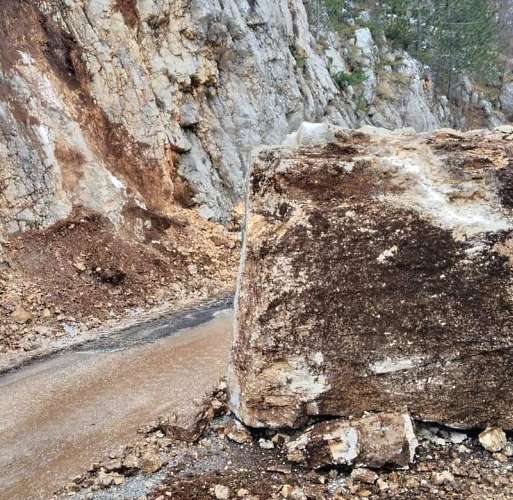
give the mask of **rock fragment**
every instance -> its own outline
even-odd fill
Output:
[[[177,415],[175,414],[159,417],[158,421],[153,424],[153,428],[158,428],[167,435],[179,440],[192,443],[199,440],[208,424],[213,418],[215,413],[210,400],[207,399],[196,405],[193,414],[183,414]]]
[[[146,474],[152,474],[158,471],[162,468],[164,464],[159,454],[154,451],[149,450],[145,452],[141,458],[141,470]]]
[[[351,473],[351,479],[358,481],[362,483],[373,484],[377,481],[379,477],[377,473],[369,469],[365,468],[355,468]]]
[[[230,489],[226,486],[218,484],[214,486],[213,491],[214,497],[219,500],[228,500],[230,497]]]
[[[482,447],[486,450],[493,453],[502,451],[506,447],[507,443],[507,438],[505,433],[502,429],[495,427],[490,427],[485,430],[479,434],[479,441]]]
[[[137,456],[133,454],[128,454],[124,459],[122,463],[123,468],[124,468],[130,471],[131,470],[135,470],[140,468],[140,460]]]
[[[445,471],[439,472],[435,472],[433,475],[433,483],[438,486],[440,486],[444,484],[448,484],[454,482],[454,477],[452,473],[446,470]]]
[[[259,440],[259,447],[263,449],[268,449],[266,450],[274,449],[275,446],[273,441],[271,440],[267,440],[262,438],[260,439]]]
[[[23,307],[19,306],[13,311],[12,315],[13,319],[18,323],[21,324],[29,323],[33,319],[33,315]]]
[[[247,430],[243,424],[236,420],[232,420],[225,430],[227,438],[239,444],[252,444],[253,440],[251,433]]]
[[[287,444],[287,458],[291,461],[297,463],[305,463],[314,468],[342,465],[356,465],[364,467],[378,468],[386,465],[400,467],[406,467],[413,461],[417,444],[411,420],[408,415],[392,414],[378,414],[365,417],[355,421],[339,420],[328,421],[316,425],[308,429],[297,439]]]

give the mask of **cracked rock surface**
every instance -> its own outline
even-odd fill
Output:
[[[436,96],[432,88],[424,84],[422,65],[405,53],[386,46],[379,49],[368,28],[359,29],[347,40],[312,25],[307,14],[309,1],[185,0],[36,0],[29,2],[6,1],[0,6],[2,42],[0,48],[0,211],[2,218],[0,233],[22,231],[35,227],[45,227],[67,217],[77,205],[100,212],[116,224],[124,222],[124,208],[132,204],[168,213],[174,202],[195,205],[204,217],[227,221],[242,192],[251,149],[259,144],[278,144],[304,120],[350,126],[366,123],[392,128],[410,126],[423,131],[459,121],[446,98]],[[362,89],[340,89],[332,76],[355,65],[364,65],[368,79]],[[504,117],[487,101],[488,118],[481,108],[468,114],[482,117],[480,125],[504,121]],[[365,110],[360,109],[362,98],[366,101]]]
[[[401,412],[408,410],[414,419],[440,423],[457,428],[483,428],[493,425],[512,430],[512,332],[511,265],[513,242],[510,185],[513,154],[511,128],[463,133],[443,129],[433,134],[392,133],[367,127],[357,131],[334,131],[335,142],[310,147],[269,149],[259,152],[248,181],[247,219],[237,302],[235,335],[231,364],[230,389],[232,410],[250,427],[302,427],[311,416],[357,417],[368,411]]]

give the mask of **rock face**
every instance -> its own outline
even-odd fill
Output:
[[[309,429],[296,440],[287,444],[288,459],[297,463],[306,463],[311,467],[317,468],[336,465],[355,465],[374,468],[389,466],[405,467],[413,461],[417,444],[411,420],[408,415],[388,414],[381,414],[365,417],[353,422],[338,420],[329,421],[316,425]]]
[[[236,307],[236,322],[230,374],[231,407],[244,423],[252,427],[300,427],[312,416],[358,416],[367,411],[408,412],[415,418],[463,428],[495,426],[513,430],[513,351],[512,283],[513,231],[511,181],[513,174],[513,127],[464,133],[444,129],[432,134],[392,133],[368,127],[357,131],[334,131],[334,143],[293,149],[264,149],[257,155],[248,182],[247,219]]]
[[[226,221],[235,202],[241,197],[251,148],[258,144],[278,144],[303,121],[328,121],[345,127],[368,123],[391,128],[410,126],[422,131],[455,122],[447,99],[438,98],[425,82],[421,65],[403,52],[377,47],[368,29],[359,27],[347,40],[310,25],[306,8],[312,3],[300,0],[225,0],[36,0],[29,2],[3,1],[0,7],[0,31],[7,42],[0,45],[0,210],[2,230],[7,233],[48,226],[68,216],[77,205],[97,211],[119,226],[126,218],[127,209],[134,206],[169,213],[175,203],[194,204],[204,217]],[[368,78],[362,88],[340,88],[332,76],[353,66],[363,68]],[[484,107],[493,115],[492,102]]]

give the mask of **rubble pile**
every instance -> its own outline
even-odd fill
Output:
[[[229,231],[219,225],[205,221],[190,210],[177,210],[173,216],[159,216],[150,213],[140,214],[137,220],[141,225],[141,234],[134,235],[129,228],[118,230],[104,217],[97,213],[77,209],[72,216],[45,230],[34,230],[11,236],[4,242],[5,260],[0,266],[0,354],[11,355],[21,351],[32,357],[56,342],[72,342],[82,335],[92,337],[97,329],[113,328],[120,321],[167,305],[175,309],[197,302],[233,293],[240,244],[236,227]]]
[[[304,431],[257,429],[248,428],[229,413],[223,387],[199,406],[195,418],[180,422],[180,417],[164,416],[141,430],[142,437],[138,442],[111,454],[104,460],[91,466],[87,472],[67,484],[59,494],[93,498],[103,491],[114,497],[133,497],[150,500],[230,499],[261,500],[286,498],[304,500],[363,498],[385,499],[398,498],[507,499],[513,495],[513,443],[507,439],[501,452],[488,451],[482,437],[473,432],[457,431],[430,424],[413,423],[404,417],[389,415],[368,415],[352,422],[352,426],[335,420],[319,423]],[[344,452],[343,432],[349,429],[367,430],[369,439],[361,442],[362,458],[358,463],[332,461],[333,453]],[[194,433],[175,433],[182,425]],[[310,459],[298,461],[297,449]],[[324,466],[315,468],[315,461],[320,459]],[[409,455],[416,448],[415,460]],[[169,432],[171,420],[175,432]],[[304,446],[307,437],[311,444]],[[412,433],[415,427],[416,439]]]

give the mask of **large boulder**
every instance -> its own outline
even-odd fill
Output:
[[[229,380],[231,408],[246,425],[257,427],[301,427],[313,416],[358,416],[367,411],[408,412],[415,418],[461,428],[496,426],[513,430],[513,327],[512,278],[513,136],[507,126],[499,130],[461,133],[445,129],[430,135],[408,132],[394,133],[368,128],[354,132],[336,131],[334,143],[295,149],[267,149],[258,153],[248,180],[247,221],[236,305],[236,322]]]

